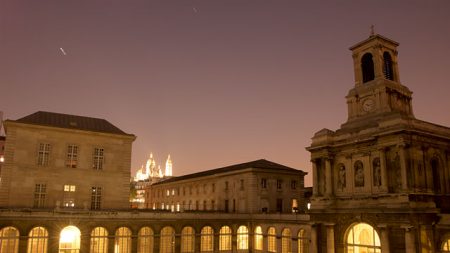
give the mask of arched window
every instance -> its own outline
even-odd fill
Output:
[[[354,183],[355,187],[364,187],[364,170],[363,163],[359,160],[355,162],[354,167]]]
[[[248,240],[248,228],[245,226],[240,226],[237,231],[237,250],[240,252],[248,252],[249,243]]]
[[[292,253],[291,233],[291,232],[289,228],[284,228],[282,231],[282,253]]]
[[[75,253],[79,253],[80,251],[80,235],[81,235],[80,231],[77,227],[73,226],[67,226],[62,230],[60,234],[59,245],[59,252],[62,253],[66,252]]]
[[[267,235],[268,245],[268,252],[277,252],[276,237],[276,229],[273,227],[269,227]]]
[[[115,245],[114,252],[117,253],[131,253],[131,231],[129,228],[125,227],[121,227],[116,230],[115,237]]]
[[[262,228],[259,226],[258,225],[255,229],[254,234],[254,249],[257,250],[263,250],[263,239]]]
[[[347,253],[362,252],[366,252],[381,253],[381,246],[379,237],[375,229],[371,225],[364,223],[359,223],[350,227],[347,232],[345,239],[345,252]]]
[[[231,251],[232,249],[232,232],[230,227],[228,226],[223,226],[219,231],[219,251]]]
[[[138,253],[151,253],[153,252],[154,238],[154,234],[153,230],[149,227],[143,227],[139,230],[138,235]]]
[[[298,253],[305,253],[309,252],[309,250],[308,246],[309,240],[306,236],[306,233],[304,229],[300,229],[298,233]]]
[[[393,65],[391,56],[388,52],[384,52],[383,57],[383,72],[386,79],[390,80],[394,80]]]
[[[444,252],[450,252],[450,237],[446,237],[448,238],[442,243],[441,251]]]
[[[16,228],[12,227],[5,227],[0,230],[0,252],[6,252],[17,253],[18,251],[19,236],[19,232]]]
[[[48,242],[48,231],[43,227],[34,227],[29,233],[28,245],[27,250],[28,253],[45,253],[47,252]]]
[[[90,249],[90,253],[107,253],[108,251],[108,232],[105,228],[101,227],[97,227],[92,230],[91,234]]]
[[[184,253],[191,253],[195,252],[195,232],[193,228],[191,227],[185,227],[182,229],[181,238],[181,252]]]
[[[202,228],[201,233],[201,252],[213,252],[214,248],[214,232],[213,228],[209,226],[206,226]]]
[[[374,74],[374,64],[372,58],[372,54],[368,53],[365,53],[361,60],[361,65],[363,77],[363,83],[365,83],[369,81],[374,80],[375,75]]]
[[[175,251],[175,232],[173,228],[168,226],[167,226],[163,228],[160,233],[160,253],[174,253]]]

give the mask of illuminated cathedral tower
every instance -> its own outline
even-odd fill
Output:
[[[170,177],[172,176],[172,162],[170,156],[170,155],[169,153],[167,160],[166,159],[165,171],[165,175],[163,176]]]

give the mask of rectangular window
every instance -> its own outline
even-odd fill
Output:
[[[93,161],[93,169],[97,170],[101,170],[103,169],[104,159],[104,149],[102,148],[94,148]]]
[[[215,200],[211,200],[211,210],[213,210],[214,212],[215,208]]]
[[[203,186],[203,191],[205,195],[207,192],[207,186],[205,183]]]
[[[228,190],[229,187],[228,182],[227,180],[225,183],[225,190]]]
[[[63,201],[63,207],[67,207],[71,208],[75,207],[75,196],[76,186],[74,185],[64,185],[63,192],[64,190]]]
[[[208,210],[207,207],[207,202],[205,199],[203,202],[203,210]]]
[[[66,161],[66,167],[72,168],[76,168],[77,167],[78,151],[78,146],[76,145],[68,145]]]
[[[291,189],[295,190],[297,187],[297,181],[295,180],[291,180]]]
[[[38,158],[38,162],[37,160],[38,165],[43,166],[47,166],[49,162],[49,158],[50,150],[51,147],[50,144],[40,143],[39,145]]]
[[[36,184],[35,187],[34,196],[34,200],[33,207],[36,208],[42,208],[45,206],[46,190],[46,184]]]
[[[102,188],[103,187],[92,187],[91,190],[91,210],[97,210],[101,208],[102,189]]]
[[[224,210],[225,212],[229,212],[229,201],[230,200],[226,199],[224,205]]]
[[[244,179],[240,179],[240,190],[244,190]]]
[[[212,187],[212,191],[214,194],[215,190],[215,184],[213,182]]]
[[[279,212],[281,213],[283,209],[283,200],[281,199],[277,199],[276,205],[276,209],[278,213]]]
[[[266,178],[262,178],[261,181],[261,187],[262,189],[266,189],[267,187],[267,179]]]
[[[195,203],[195,210],[199,210],[199,202],[198,199]]]
[[[277,180],[277,189],[282,189],[282,180],[278,179]]]

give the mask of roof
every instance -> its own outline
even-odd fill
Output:
[[[395,41],[380,35],[378,34],[374,34],[376,35],[372,35],[368,38],[367,39],[360,42],[349,48],[351,50],[353,50],[358,47],[368,42],[368,41],[375,40],[381,40],[385,42],[389,43],[395,46],[399,46],[399,43]]]
[[[50,112],[39,111],[14,121],[15,122],[36,125],[47,126],[70,129],[74,129],[97,132],[116,134],[125,135],[130,135],[121,130],[106,120],[104,119],[95,118],[73,115]]]
[[[177,177],[173,177],[163,181],[153,184],[155,185],[167,183],[184,180],[194,178],[202,177],[235,171],[237,171],[252,168],[264,169],[273,170],[279,172],[281,171],[308,174],[302,171],[276,163],[263,159],[259,159],[261,160],[257,160],[245,163],[238,164],[220,168],[209,170],[191,174],[189,174]]]

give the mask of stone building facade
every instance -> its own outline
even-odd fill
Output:
[[[305,172],[262,159],[254,161],[201,172],[168,179],[148,186],[147,197],[148,208],[176,211],[217,211],[239,213],[289,213],[301,211],[305,211],[306,204],[304,200],[304,180]]]
[[[311,146],[306,149],[311,152],[311,159],[313,167],[313,193],[311,201],[311,212],[313,225],[311,237],[313,247],[318,246],[317,252],[438,252],[448,246],[449,240],[447,233],[449,228],[448,217],[450,209],[450,128],[441,126],[416,119],[413,114],[411,91],[399,81],[397,42],[379,35],[372,35],[367,39],[350,48],[354,59],[355,85],[347,94],[348,120],[336,131],[324,129],[314,135]]]
[[[5,161],[1,171],[0,200],[0,207],[49,209],[50,208],[101,209],[129,209],[129,192],[131,153],[131,149],[135,136],[124,132],[105,120],[101,119],[46,112],[37,112],[17,120],[6,120],[4,124],[7,135],[5,146]]]

